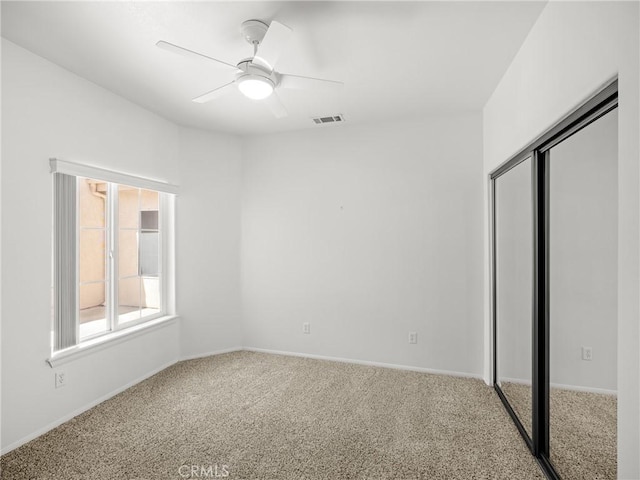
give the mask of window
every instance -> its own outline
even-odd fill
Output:
[[[167,315],[172,310],[169,302],[172,251],[173,201],[175,186],[55,160],[51,160],[55,191],[54,220],[54,351],[62,350],[87,340]]]

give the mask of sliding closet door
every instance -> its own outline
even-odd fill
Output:
[[[496,385],[511,409],[510,413],[516,417],[519,422],[519,428],[524,429],[528,438],[532,439],[532,319],[533,239],[532,176],[532,160],[529,157],[494,179],[494,235],[495,302],[494,306],[496,357],[495,373]]]
[[[545,155],[549,177],[548,261],[549,269],[549,370],[550,382],[549,405],[549,459],[564,480],[591,478],[616,479],[616,442],[617,318],[617,196],[617,109],[599,118],[549,150]]]
[[[492,204],[492,287],[494,366],[494,386],[505,407],[548,478],[554,480],[615,479],[617,474],[617,363],[618,187],[617,183],[618,85],[616,79],[491,173]]]

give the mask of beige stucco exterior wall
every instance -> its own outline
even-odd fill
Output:
[[[100,192],[93,193],[89,182],[84,179],[78,178],[77,186],[79,205],[79,223],[80,231],[79,240],[80,244],[79,253],[79,279],[81,283],[100,280],[105,281],[105,269],[106,247],[104,235],[105,219],[105,200],[99,196]],[[80,303],[79,308],[82,309],[105,304],[105,283],[93,283],[80,286]]]
[[[142,307],[159,308],[159,285],[158,278],[139,278],[138,273],[138,232],[140,211],[158,209],[158,193],[150,191],[135,189],[121,185],[118,196],[119,250],[119,304],[123,306],[137,306],[141,297]],[[106,250],[105,233],[105,222],[106,214],[104,197],[106,190],[106,184],[93,182],[86,179],[78,179],[80,238],[80,265],[79,270],[80,282],[104,282]],[[91,283],[80,286],[80,310],[105,304],[105,283]]]

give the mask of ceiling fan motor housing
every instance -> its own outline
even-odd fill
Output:
[[[278,74],[274,71],[269,72],[266,68],[252,62],[251,58],[243,60],[237,64],[237,68],[242,71],[236,73],[236,82],[241,79],[261,77],[271,83],[274,89],[278,85],[279,81]]]

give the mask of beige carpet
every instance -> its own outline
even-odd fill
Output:
[[[550,455],[552,463],[563,479],[568,480],[613,480],[617,478],[617,400],[615,396],[585,392],[581,392],[552,388],[550,394]],[[502,389],[527,430],[531,432],[531,386],[503,382]]]
[[[213,474],[217,465],[219,479],[227,470],[231,479],[376,479],[447,479],[544,479],[492,388],[477,380],[248,352],[238,352],[179,363],[135,386],[1,458],[2,479],[161,479],[204,478],[201,469],[197,478],[190,472],[190,464]]]
[[[530,437],[532,437],[532,399],[531,386],[527,385],[507,382],[502,382],[500,385],[501,389],[512,408],[520,420]]]

